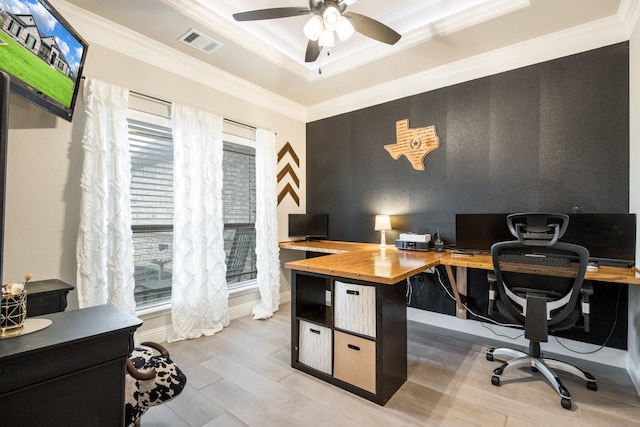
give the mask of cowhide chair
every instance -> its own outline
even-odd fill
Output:
[[[186,384],[186,376],[170,358],[167,350],[159,344],[151,342],[144,342],[135,348],[127,362],[127,371],[125,383],[125,426],[140,425],[140,419],[149,408],[171,400],[180,394]]]

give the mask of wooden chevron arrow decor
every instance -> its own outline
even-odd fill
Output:
[[[291,163],[287,162],[284,165],[277,175],[277,179],[278,185],[288,175],[295,185],[295,187],[299,189],[300,185],[300,181]],[[298,169],[300,165],[300,161],[291,144],[288,141],[278,153],[277,160],[279,164],[288,153]],[[287,183],[278,195],[278,206],[286,196],[289,194],[299,207],[300,205],[300,199],[291,183]]]
[[[277,181],[280,182],[288,173],[294,181],[297,187],[299,188],[299,179],[295,172],[291,166],[290,164],[286,164],[284,168],[278,173],[277,177]]]
[[[288,141],[278,153],[278,160],[277,158],[278,164],[286,154],[289,153],[296,164],[299,168],[299,159],[297,155],[292,147]]]
[[[296,193],[291,184],[287,183],[281,192],[279,193],[278,198],[278,206],[286,196],[289,193],[299,207],[300,203],[299,197]]]

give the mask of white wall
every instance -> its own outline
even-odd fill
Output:
[[[640,214],[640,170],[637,166],[640,162],[640,29],[640,23],[635,28],[630,40],[630,152],[630,212]],[[629,285],[628,315],[628,363],[627,370],[640,394],[640,286]],[[636,244],[636,260],[640,260],[640,244]],[[637,230],[636,242],[640,242],[640,226]]]
[[[72,284],[76,282],[75,250],[80,206],[80,180],[83,156],[81,142],[84,119],[84,102],[79,99],[73,123],[68,123],[12,95],[10,101],[10,117],[3,281],[23,280],[25,273],[33,273],[33,280],[56,278]],[[186,77],[179,71],[175,73],[167,70],[170,65],[190,60],[168,50],[165,59],[157,55],[167,49],[153,46],[154,41],[144,40],[124,54],[99,44],[104,38],[104,28],[108,28],[112,39],[117,29],[93,16],[87,18],[79,11],[65,3],[51,2],[59,7],[67,19],[90,44],[84,75],[118,85],[140,93],[206,110],[254,126],[268,129],[277,133],[276,144],[278,149],[289,141],[301,161],[296,171],[300,181],[300,208],[288,196],[278,208],[279,223],[286,225],[279,230],[280,241],[287,239],[286,217],[289,212],[299,211],[306,205],[305,142],[305,125],[302,107],[284,102],[277,94],[271,94],[248,85],[237,96],[229,93],[229,82],[222,77],[216,81],[217,71],[213,69],[202,75],[202,82]],[[257,292],[237,296],[230,302],[232,314],[245,314],[259,297]],[[148,317],[140,331],[165,327],[169,322],[167,314],[154,319]],[[77,308],[77,297],[74,290],[69,299],[69,308]],[[286,295],[289,285],[285,272],[281,281]],[[130,43],[130,37],[124,37],[118,45]],[[242,88],[243,83],[236,80],[234,84]],[[258,102],[253,102],[252,90]]]

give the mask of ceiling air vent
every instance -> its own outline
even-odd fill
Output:
[[[210,54],[223,45],[219,42],[197,30],[191,29],[178,39],[178,40],[206,54]]]

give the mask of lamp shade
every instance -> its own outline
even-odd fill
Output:
[[[344,41],[351,37],[355,31],[354,27],[348,19],[342,16],[339,23],[336,28],[336,33],[341,41]]]
[[[392,229],[389,215],[376,215],[375,219],[375,223],[374,227],[375,231],[390,230]]]
[[[342,16],[339,10],[334,6],[328,6],[323,13],[323,20],[324,26],[327,30],[334,31],[340,23]]]
[[[324,47],[333,47],[334,45],[334,32],[325,28],[326,29],[323,29],[320,35],[318,42],[319,46]]]
[[[305,25],[303,28],[303,31],[307,38],[314,41],[318,40],[323,29],[323,18],[315,14]]]

